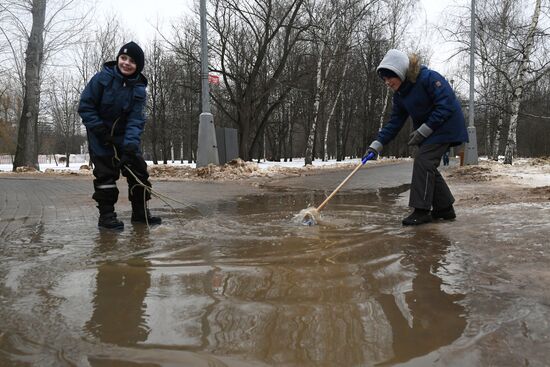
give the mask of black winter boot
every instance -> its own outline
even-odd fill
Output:
[[[98,206],[100,213],[98,223],[98,227],[101,228],[108,229],[121,230],[124,228],[124,224],[122,221],[118,220],[113,206]]]
[[[431,222],[432,221],[432,217],[429,210],[415,208],[415,209],[412,214],[411,214],[402,221],[403,226],[404,225],[418,225]]]
[[[450,220],[457,218],[453,207],[452,204],[450,207],[443,209],[434,209],[431,214],[433,219],[437,219]]]
[[[150,225],[157,225],[161,224],[162,220],[161,218],[156,216],[152,216],[149,210],[145,208],[143,201],[136,201],[131,203],[132,205],[132,214],[131,219],[132,223],[146,223]]]

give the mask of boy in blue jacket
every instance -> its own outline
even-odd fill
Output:
[[[146,92],[147,80],[142,72],[144,65],[144,52],[135,42],[130,42],[122,46],[115,61],[105,63],[103,69],[92,77],[82,93],[78,111],[87,130],[90,158],[94,166],[94,193],[92,197],[96,201],[99,212],[98,226],[102,228],[115,229],[123,229],[124,225],[117,217],[114,206],[118,199],[119,191],[116,184],[121,172],[126,177],[129,188],[128,196],[132,206],[131,221],[139,223],[160,224],[162,219],[151,215],[145,203],[150,199],[150,192],[138,182],[136,178],[149,188],[151,187],[147,166],[140,152],[141,136],[145,123],[144,108],[146,104]]]
[[[414,160],[409,205],[415,210],[402,221],[402,225],[417,225],[430,222],[434,219],[452,220],[456,217],[453,206],[454,198],[445,181],[437,169],[444,153],[451,147],[468,141],[466,126],[460,104],[448,82],[438,73],[420,64],[415,54],[410,57],[402,51],[392,49],[387,52],[377,69],[379,75],[388,87],[394,91],[392,112],[390,119],[379,132],[377,138],[370,145],[366,153],[374,152],[377,156],[383,150],[383,146],[393,140],[405,123],[408,117],[412,118],[413,130],[409,138],[409,145],[418,147]]]

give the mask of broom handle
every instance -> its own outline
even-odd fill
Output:
[[[369,153],[369,155],[368,155],[362,159],[362,162],[358,164],[355,168],[340,184],[315,210],[320,211],[330,200],[349,180],[366,162],[374,157],[374,153]]]

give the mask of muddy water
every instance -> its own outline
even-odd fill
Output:
[[[391,365],[411,360],[452,344],[464,331],[468,314],[463,304],[465,289],[462,271],[467,258],[437,226],[411,229],[400,226],[404,208],[394,203],[406,187],[396,189],[342,193],[322,213],[322,220],[317,226],[307,227],[292,221],[301,209],[322,201],[323,196],[308,192],[270,193],[217,204],[164,213],[166,224],[148,230],[142,226],[129,226],[121,233],[99,232],[95,226],[95,219],[25,226],[6,237],[2,259],[0,365],[81,366],[341,366]]]

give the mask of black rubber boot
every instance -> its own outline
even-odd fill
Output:
[[[456,215],[453,206],[444,209],[438,210],[439,209],[434,209],[431,214],[433,219],[436,219],[451,220],[456,218]]]
[[[124,228],[124,224],[122,221],[118,220],[113,206],[98,206],[100,213],[98,223],[98,227],[100,228],[117,230],[121,230]]]
[[[162,220],[161,218],[156,216],[152,216],[149,210],[145,208],[143,200],[130,203],[132,204],[132,210],[131,223],[146,223],[150,225],[157,225],[161,224]]]
[[[411,214],[402,221],[403,226],[404,225],[419,225],[431,222],[432,221],[432,217],[429,210],[415,208],[415,209],[412,214]]]

